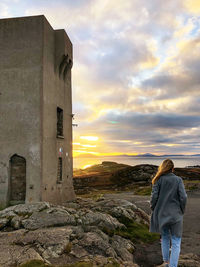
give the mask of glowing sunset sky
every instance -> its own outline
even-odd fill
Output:
[[[161,154],[191,154],[200,153],[200,0],[192,0],[89,0],[0,0],[0,18],[44,14],[54,29],[64,28],[73,42],[74,49],[73,82],[73,111],[78,127],[73,127],[74,145],[74,155],[87,153],[99,155],[148,153]]]

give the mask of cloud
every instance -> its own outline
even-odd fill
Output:
[[[55,29],[64,28],[72,41],[74,50],[73,81],[73,113],[75,113],[75,121],[79,126],[74,129],[74,139],[78,144],[80,135],[99,136],[98,146],[94,148],[100,152],[110,151],[117,152],[121,151],[128,152],[154,152],[159,153],[168,151],[185,152],[196,151],[199,144],[197,140],[200,126],[199,113],[200,92],[199,88],[200,80],[199,72],[200,66],[200,21],[198,17],[199,1],[195,0],[172,0],[164,1],[156,0],[152,1],[144,0],[118,0],[116,5],[116,0],[66,0],[50,1],[30,0],[28,6],[26,0],[3,0],[0,5],[0,16],[16,15],[18,16],[44,14]]]
[[[189,11],[194,14],[199,14],[200,10],[200,2],[197,0],[185,0],[185,3],[184,1],[185,6],[187,9]]]
[[[200,120],[199,116],[187,116],[176,114],[165,115],[161,114],[140,114],[126,113],[122,114],[113,111],[95,121],[86,123],[86,126],[79,130],[84,132],[87,127],[87,133],[94,134],[98,134],[101,142],[101,146],[97,148],[100,153],[104,153],[108,151],[130,153],[143,153],[147,152],[162,153],[180,153],[198,153],[199,145],[198,138],[200,130]]]
[[[9,8],[7,4],[3,2],[1,2],[0,5],[0,17],[5,18],[9,16]]]

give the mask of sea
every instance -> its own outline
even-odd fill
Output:
[[[73,160],[73,168],[76,169],[84,169],[93,165],[100,164],[104,161],[110,161],[114,162],[121,163],[133,166],[140,164],[151,164],[159,166],[161,163],[165,158],[166,157],[123,157],[117,156],[110,157],[112,156],[106,157],[82,158],[74,157]],[[198,156],[174,156],[169,158],[173,160],[175,167],[184,167],[200,165],[200,157]]]

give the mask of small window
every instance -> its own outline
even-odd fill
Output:
[[[60,157],[58,158],[58,162],[57,177],[57,182],[61,182],[62,180],[62,158]]]
[[[57,107],[57,137],[63,137],[63,110],[61,108]]]

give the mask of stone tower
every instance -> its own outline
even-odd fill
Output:
[[[72,43],[64,30],[54,30],[43,15],[37,16],[4,19],[0,19],[0,205],[5,206],[10,203],[45,201],[49,201],[56,204],[75,199],[73,184],[72,137],[72,107],[71,84],[72,52]]]

